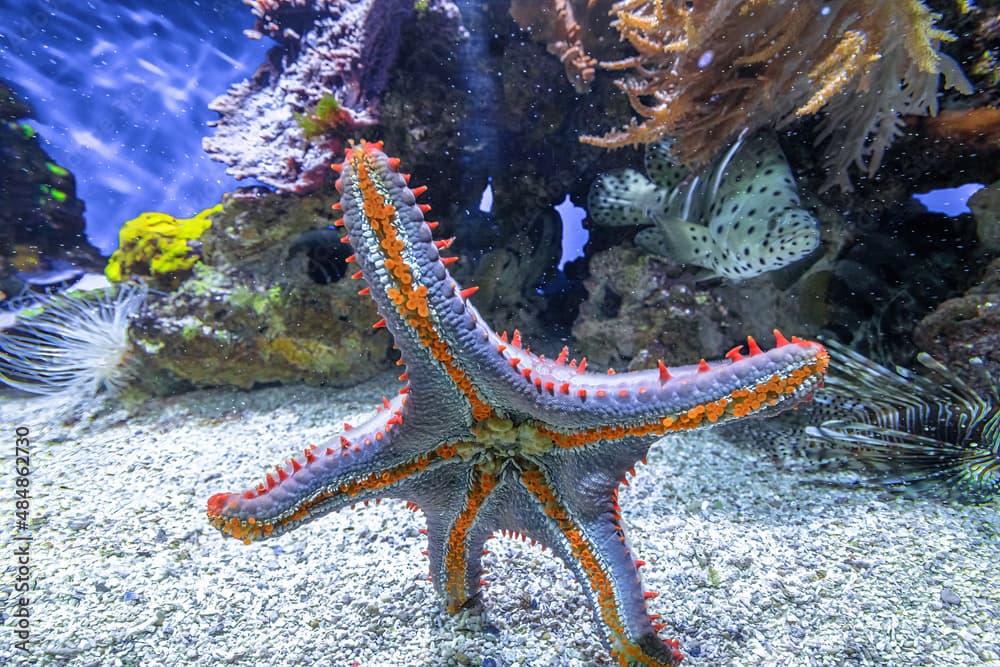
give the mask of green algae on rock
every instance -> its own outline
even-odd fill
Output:
[[[77,197],[76,179],[68,169],[56,163],[46,151],[43,141],[30,123],[25,120],[34,116],[34,110],[0,79],[0,202],[4,202],[0,209],[0,292],[15,293],[22,287],[22,282],[13,274],[24,271],[43,270],[51,260],[64,260],[85,269],[97,269],[101,262],[99,251],[89,242],[85,233],[84,202]]]
[[[390,342],[383,334],[372,335],[368,322],[376,320],[374,308],[356,294],[357,288],[344,276],[343,261],[347,254],[340,242],[330,243],[328,193],[305,197],[249,191],[228,198],[211,226],[202,237],[202,259],[175,291],[150,295],[150,309],[132,326],[131,337],[150,369],[160,370],[156,384],[171,387],[180,381],[200,386],[229,385],[246,388],[265,383],[354,384],[388,366]]]

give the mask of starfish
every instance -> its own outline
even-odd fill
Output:
[[[348,149],[336,185],[342,196],[334,207],[356,253],[347,259],[361,267],[354,277],[363,279],[383,318],[374,325],[390,330],[407,371],[399,378],[407,384],[364,423],[344,430],[323,446],[310,445],[250,491],[216,494],[208,500],[208,520],[225,534],[249,542],[279,535],[308,521],[351,504],[383,497],[402,498],[425,513],[431,580],[451,613],[479,601],[483,544],[498,531],[536,540],[560,557],[583,585],[609,651],[620,665],[671,666],[681,662],[678,639],[663,641],[645,602],[656,594],[643,591],[636,561],[621,525],[618,489],[659,436],[793,405],[820,387],[829,359],[821,344],[776,334],[777,346],[764,352],[751,337],[720,361],[648,370],[608,375],[585,371],[586,360],[569,362],[566,348],[554,360],[533,354],[523,345],[519,333],[497,335],[468,300],[476,288],[461,289],[446,269],[456,258],[439,255],[452,241],[433,239],[434,222],[424,221],[429,206],[416,202],[426,187],[409,188],[409,175],[399,172],[399,160],[385,155],[380,143],[363,142]]]

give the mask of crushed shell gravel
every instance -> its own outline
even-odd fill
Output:
[[[92,417],[65,426],[47,400],[2,394],[0,418],[8,434],[0,477],[3,553],[9,557],[0,589],[5,626],[13,609],[13,427],[28,426],[32,434],[32,536],[31,655],[14,650],[9,633],[0,647],[0,665],[243,665],[565,667],[610,666],[579,584],[551,553],[506,537],[490,541],[483,611],[447,616],[426,578],[422,517],[396,500],[328,515],[278,539],[247,546],[218,534],[205,521],[205,500],[216,491],[241,490],[261,479],[266,467],[332,435],[343,421],[360,420],[395,383],[385,377],[349,390],[279,387],[247,392],[211,389],[130,407],[101,404]],[[799,464],[778,470],[769,460],[723,445],[709,431],[661,441],[621,495],[623,517],[648,589],[661,592],[649,605],[667,624],[662,636],[680,638],[687,665],[976,665],[1000,661],[1000,527],[996,504],[974,507],[899,496]]]

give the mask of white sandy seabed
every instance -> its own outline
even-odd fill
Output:
[[[505,537],[490,541],[483,612],[448,616],[427,580],[421,517],[396,500],[327,515],[277,539],[246,546],[210,528],[204,510],[210,494],[254,487],[268,467],[337,433],[341,422],[358,420],[397,383],[385,377],[352,390],[287,387],[251,391],[199,391],[126,410],[112,406],[72,425],[61,424],[49,401],[0,397],[0,423],[3,428],[0,521],[4,575],[0,585],[4,613],[0,665],[316,665],[350,667],[474,665],[483,667],[611,665],[579,584],[551,553]],[[648,589],[661,592],[649,605],[667,624],[661,635],[680,638],[687,665],[907,665],[963,666],[1000,663],[1000,522],[995,504],[977,507],[897,496],[799,465],[778,469],[766,459],[721,443],[708,431],[658,443],[621,497],[625,522]],[[16,576],[14,430],[21,425],[31,432],[30,654],[15,649]]]

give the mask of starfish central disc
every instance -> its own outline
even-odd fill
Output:
[[[495,472],[504,462],[519,457],[537,457],[549,452],[555,445],[552,439],[541,431],[538,424],[530,419],[517,424],[508,417],[492,416],[474,424],[471,430],[475,436],[474,440],[464,441],[456,445],[457,454],[467,461],[475,459],[490,472]]]

